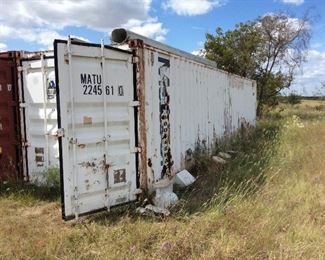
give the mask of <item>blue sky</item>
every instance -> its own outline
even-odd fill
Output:
[[[213,33],[218,26],[226,30],[234,28],[235,24],[256,18],[269,12],[284,11],[299,17],[309,10],[312,16],[318,18],[312,25],[313,36],[311,40],[310,51],[307,56],[308,62],[304,65],[303,70],[298,72],[295,82],[290,91],[294,91],[300,94],[311,95],[321,91],[321,83],[325,81],[325,1],[321,0],[182,0],[56,0],[0,0],[0,50],[38,50],[52,48],[53,38],[64,38],[71,35],[93,42],[99,42],[102,38],[109,44],[108,32],[117,27],[121,26],[189,52],[202,48],[205,38],[205,32]]]

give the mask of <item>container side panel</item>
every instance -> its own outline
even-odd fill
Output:
[[[28,165],[29,175],[29,180],[33,182],[45,182],[44,175],[49,168],[59,168],[59,160],[58,141],[56,136],[57,128],[56,92],[56,88],[54,68],[54,59],[37,59],[35,60],[27,60],[22,62],[23,70],[23,82],[25,105],[26,138],[27,146]]]
[[[148,143],[147,152],[150,156],[148,158],[148,183],[151,185],[163,178],[171,177],[173,162],[171,156],[170,116],[170,77],[171,73],[170,66],[170,60],[168,56],[160,55],[154,52],[145,52],[145,63],[147,66],[145,70],[146,90],[146,119]]]
[[[21,149],[19,128],[19,103],[17,77],[17,68],[16,59],[9,53],[1,54],[0,63],[0,180],[15,179],[20,177],[21,167]]]
[[[64,217],[68,218],[88,213],[135,200],[136,196],[136,181],[134,123],[134,107],[132,103],[134,95],[133,80],[133,69],[132,58],[130,54],[107,49],[101,52],[101,48],[61,43],[57,43],[57,52],[56,57],[58,65],[61,125],[65,132],[62,143],[63,178],[64,196]]]
[[[167,136],[170,140],[169,147],[171,152],[168,159],[171,163],[171,171],[176,172],[191,166],[194,149],[198,146],[210,152],[217,139],[232,133],[244,124],[255,125],[256,113],[256,91],[255,82],[250,80],[233,75],[221,70],[215,69],[179,56],[171,55],[167,53],[147,46],[145,52],[146,111],[148,145],[147,149],[149,158],[148,169],[150,176],[148,185],[152,188],[156,182],[166,177],[163,170],[164,164],[164,155],[161,151],[165,144],[162,137]],[[166,135],[162,127],[161,106],[167,92],[169,109],[166,126],[170,128]],[[168,69],[164,68],[163,74],[161,69],[163,65],[162,61],[168,61]],[[168,84],[164,84],[164,77],[168,78]],[[166,86],[162,91],[162,86]]]

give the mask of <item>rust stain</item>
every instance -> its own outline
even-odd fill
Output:
[[[83,119],[83,124],[86,125],[91,125],[92,123],[92,117],[84,116]]]
[[[81,165],[83,167],[88,168],[92,167],[96,167],[96,166],[95,162],[94,162],[86,161],[88,162],[83,162],[78,164]]]
[[[69,59],[68,54],[65,54],[64,56],[64,60],[65,64],[69,64]]]
[[[79,163],[78,164],[82,167],[87,169],[85,170],[92,172],[94,174],[98,173],[100,170],[100,165],[95,162],[96,160],[95,158],[94,161],[86,161]]]
[[[105,158],[100,162],[101,168],[101,170],[105,172],[104,173],[109,169],[111,165],[106,163],[106,159]]]
[[[152,168],[150,167],[152,167],[152,163],[150,157],[148,160],[148,167]]]
[[[137,95],[140,102],[140,105],[138,109],[139,125],[139,144],[141,148],[139,167],[140,183],[140,188],[144,190],[148,190],[148,184],[147,161],[147,140],[146,129],[145,106],[145,81],[144,60],[144,56],[143,41],[141,40],[135,39],[129,41],[129,46],[133,51],[133,56],[137,57],[136,62],[136,83]]]

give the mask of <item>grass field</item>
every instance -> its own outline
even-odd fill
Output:
[[[256,130],[248,133],[242,133],[243,138],[236,138],[226,146],[239,152],[229,164],[221,167],[215,164],[203,154],[196,155],[197,164],[193,170],[198,177],[195,185],[180,193],[181,197],[180,203],[172,210],[171,216],[166,218],[144,217],[135,215],[133,205],[113,210],[109,213],[102,213],[77,222],[62,222],[61,217],[59,199],[56,191],[44,189],[13,187],[2,189],[0,197],[0,259],[7,259],[200,259],[325,259],[325,101],[307,100],[298,105],[281,105],[269,112],[265,118],[259,120]],[[221,144],[217,149],[222,149],[225,144]]]

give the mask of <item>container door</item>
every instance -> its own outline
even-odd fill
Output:
[[[21,163],[20,156],[21,154],[19,132],[19,111],[18,107],[19,103],[18,98],[17,75],[17,67],[15,58],[10,56],[8,52],[8,57],[0,57],[0,181],[11,179],[16,179],[21,171]]]
[[[134,112],[136,102],[133,102],[134,91],[133,80],[133,68],[131,53],[108,47],[90,44],[55,41],[55,52],[58,111],[60,155],[61,164],[62,206],[63,218],[68,219],[106,209],[121,204],[132,201],[136,199],[136,169]]]
[[[48,170],[50,168],[57,168],[59,164],[59,158],[58,143],[56,135],[57,129],[56,87],[55,81],[54,62],[53,58],[43,56],[39,59],[26,60],[22,62],[23,94],[24,92],[25,110],[26,136],[28,163],[28,170],[29,180],[33,182],[37,182],[41,183],[45,181],[44,175]]]

